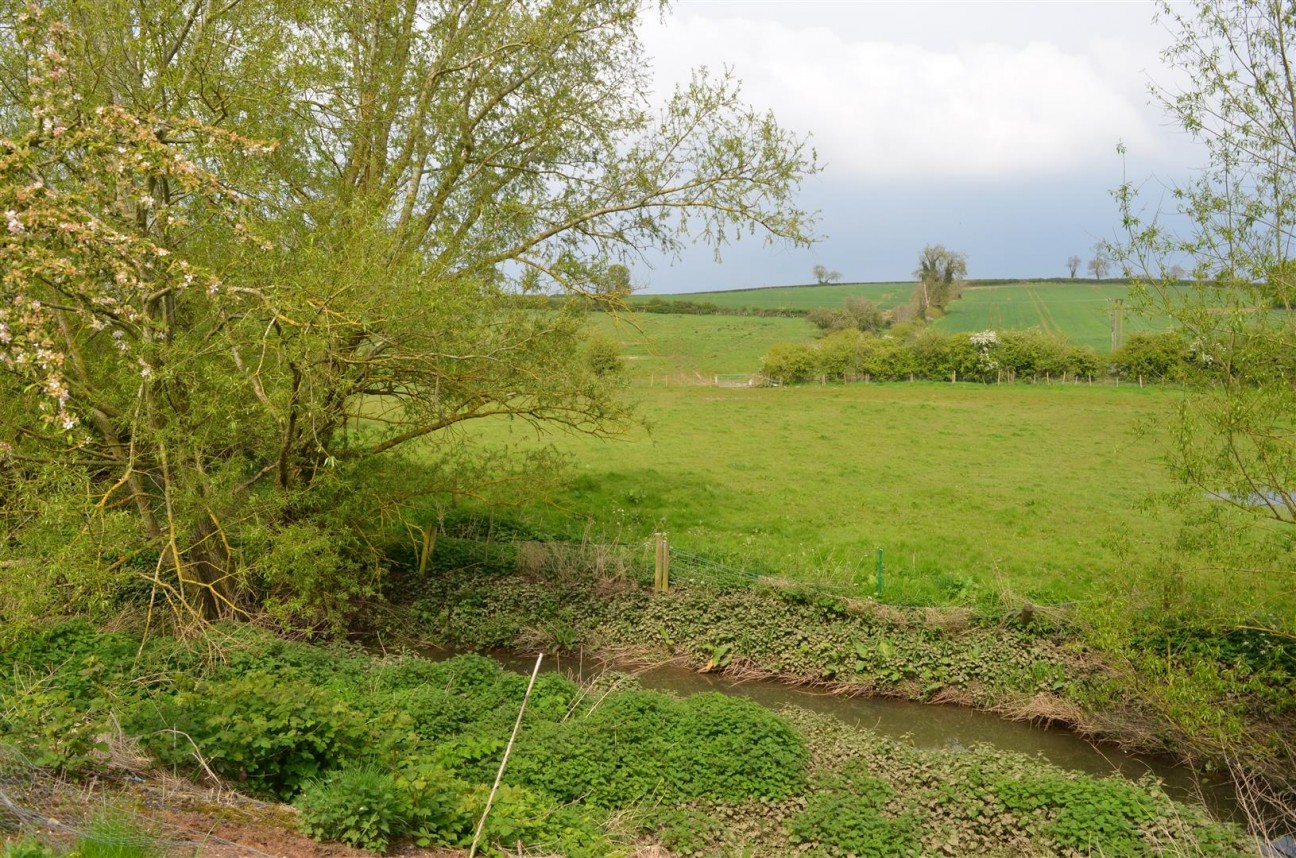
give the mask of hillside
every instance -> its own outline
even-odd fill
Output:
[[[961,298],[951,304],[945,317],[935,321],[936,328],[948,332],[1037,328],[1104,353],[1111,351],[1111,313],[1114,301],[1124,300],[1123,331],[1126,336],[1136,332],[1165,330],[1171,324],[1165,316],[1144,317],[1133,309],[1129,286],[1125,281],[1057,280],[970,280]],[[722,309],[789,310],[803,311],[841,307],[846,298],[863,297],[888,310],[908,300],[912,283],[851,283],[843,284],[770,287],[729,291],[632,296],[631,305],[652,300],[678,300],[713,304]],[[720,372],[741,371],[737,369],[716,369]],[[800,335],[785,339],[804,339]]]

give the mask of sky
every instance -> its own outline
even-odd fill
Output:
[[[1150,0],[677,0],[665,15],[644,21],[640,35],[653,62],[656,90],[664,94],[698,67],[734,70],[749,105],[773,111],[782,126],[809,137],[825,169],[802,186],[801,206],[819,212],[818,242],[810,249],[773,246],[752,238],[725,248],[719,265],[708,248],[693,248],[676,261],[660,257],[635,266],[632,280],[646,293],[672,293],[812,282],[816,263],[841,273],[845,281],[909,280],[920,251],[929,242],[966,253],[971,278],[1066,276],[1068,256],[1091,259],[1096,241],[1113,238],[1120,219],[1110,192],[1128,175],[1155,208],[1205,157],[1151,100],[1149,85],[1175,88],[1175,75],[1159,59],[1172,37]]]

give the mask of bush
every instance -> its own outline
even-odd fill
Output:
[[[718,693],[701,693],[682,700],[680,718],[672,731],[673,751],[670,767],[680,795],[690,798],[704,798],[736,802],[755,797],[773,799],[786,797],[804,787],[808,756],[802,740],[785,720],[751,700],[724,696]]]
[[[405,767],[395,778],[396,786],[407,795],[409,810],[409,831],[417,845],[424,848],[437,845],[463,845],[471,839],[474,826],[469,800],[469,786],[445,769],[424,761]]]
[[[817,371],[817,359],[815,346],[799,343],[776,343],[767,354],[762,363],[762,374],[786,384],[809,381]]]
[[[1195,371],[1192,353],[1182,335],[1174,331],[1155,334],[1140,333],[1131,335],[1125,343],[1111,355],[1111,366],[1120,377],[1131,379],[1143,378],[1150,381],[1176,381],[1188,379]]]
[[[323,779],[312,780],[305,785],[294,803],[300,813],[301,828],[308,835],[318,840],[338,842],[380,853],[385,852],[391,840],[407,831],[412,815],[408,794],[399,789],[394,778],[389,774],[369,766],[338,770]]]
[[[130,725],[132,732],[142,736],[144,745],[160,762],[192,771],[195,767],[191,748],[185,736],[192,740],[208,765],[219,775],[243,784],[252,793],[289,801],[306,781],[360,757],[370,744],[364,718],[328,691],[303,682],[289,681],[270,673],[256,672],[240,678],[216,682],[202,681],[155,706],[141,707]]]
[[[598,377],[618,377],[624,374],[624,366],[620,358],[620,347],[616,340],[606,335],[595,334],[590,336],[586,343],[585,350],[585,358],[591,371]]]

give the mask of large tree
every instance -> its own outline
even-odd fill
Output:
[[[0,589],[34,595],[57,553],[57,580],[77,592],[102,593],[100,582],[141,574],[179,609],[210,618],[264,603],[309,619],[338,614],[345,599],[364,590],[382,559],[382,529],[408,532],[426,556],[432,533],[410,504],[433,493],[480,491],[535,470],[514,459],[492,465],[466,453],[464,425],[485,417],[508,418],[590,432],[614,431],[626,415],[611,376],[588,365],[578,301],[553,311],[526,300],[528,291],[609,295],[625,262],[649,250],[676,251],[696,237],[720,246],[744,231],[804,244],[810,223],[792,199],[801,178],[817,169],[800,140],[742,104],[735,80],[699,73],[657,110],[644,101],[646,64],[636,36],[640,0],[326,0],[317,3],[106,0],[54,0],[38,8],[0,1],[1,177],[0,459]]]
[[[967,273],[966,257],[963,253],[946,249],[942,244],[925,246],[920,254],[917,267],[913,274],[918,281],[913,294],[916,316],[926,321],[930,309],[944,310],[949,302],[959,297],[963,279]]]

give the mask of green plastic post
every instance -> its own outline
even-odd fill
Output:
[[[880,546],[877,550],[877,597],[880,599],[882,595],[883,579],[883,550]]]

